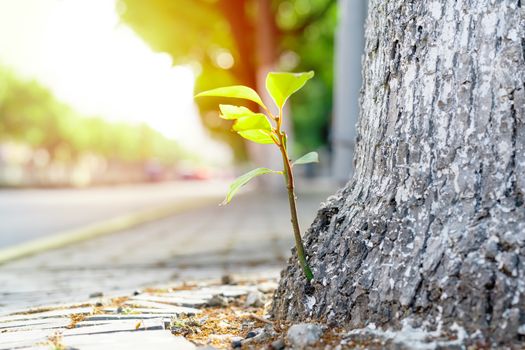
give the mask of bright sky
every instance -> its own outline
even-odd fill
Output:
[[[107,119],[134,122],[144,122],[187,147],[198,147],[204,154],[212,159],[229,159],[231,155],[227,148],[210,140],[200,123],[193,101],[193,72],[187,67],[174,67],[168,54],[155,53],[129,28],[119,22],[114,0],[0,0],[0,64],[10,67],[23,76],[36,79],[52,90],[58,98],[85,115],[99,115]]]

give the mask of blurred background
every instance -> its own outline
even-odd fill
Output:
[[[167,203],[177,196],[190,197],[200,192],[224,193],[228,181],[254,165],[279,167],[278,153],[270,146],[252,146],[230,131],[230,123],[217,117],[219,99],[192,99],[196,92],[221,86],[243,84],[262,92],[267,71],[316,71],[315,78],[299,93],[293,96],[288,111],[288,128],[292,135],[292,154],[296,157],[310,151],[319,151],[321,163],[298,169],[298,176],[333,184],[343,184],[350,176],[361,78],[360,69],[366,1],[324,0],[0,0],[0,231],[4,244],[27,240],[44,232],[53,232],[146,207]],[[271,189],[283,185],[269,182],[262,185]]]

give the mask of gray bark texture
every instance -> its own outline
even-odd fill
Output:
[[[460,327],[479,343],[522,345],[525,338],[525,55],[525,3],[518,0],[441,0],[437,1],[369,0],[361,102],[354,176],[346,186],[322,204],[315,220],[305,236],[306,251],[315,276],[314,282],[308,287],[294,255],[285,269],[275,296],[272,313],[276,319],[291,321],[315,320],[350,329],[363,327],[372,323],[379,327],[396,329],[407,323],[432,330],[456,330]]]

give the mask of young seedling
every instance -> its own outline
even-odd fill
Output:
[[[278,171],[266,168],[257,168],[239,177],[231,184],[223,204],[229,203],[238,190],[256,176],[267,174],[282,174],[285,179],[288,196],[292,223],[298,259],[308,281],[313,280],[313,274],[306,260],[304,247],[302,242],[297,213],[293,171],[295,165],[318,162],[318,154],[312,151],[292,162],[288,154],[286,132],[282,129],[283,121],[283,108],[289,97],[303,87],[307,81],[315,75],[313,71],[302,73],[294,73],[272,72],[267,75],[266,82],[266,87],[277,107],[278,113],[274,114],[262,101],[256,91],[248,87],[239,85],[219,88],[202,92],[195,97],[219,97],[243,99],[252,101],[258,104],[264,113],[257,113],[245,107],[230,105],[220,105],[220,118],[235,121],[232,130],[241,136],[253,142],[263,144],[276,144],[281,154],[284,167],[282,171]]]

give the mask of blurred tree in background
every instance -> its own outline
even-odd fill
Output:
[[[51,159],[72,163],[86,153],[94,154],[104,158],[109,161],[140,164],[153,159],[165,165],[171,165],[178,160],[188,156],[176,142],[165,137],[158,132],[143,124],[137,125],[107,122],[101,118],[93,117],[88,118],[79,115],[66,105],[58,101],[49,90],[33,81],[25,81],[18,78],[10,71],[0,68],[0,143],[15,142],[30,146],[34,149],[43,149],[47,151]]]
[[[332,91],[333,39],[337,16],[336,0],[165,0],[119,0],[118,9],[122,19],[127,23],[156,50],[170,54],[175,64],[192,64],[198,73],[196,84],[197,91],[228,85],[241,84],[257,89],[261,85],[258,78],[265,76],[266,69],[289,71],[315,70],[317,75],[307,90],[292,101],[292,111],[296,140],[296,151],[301,152],[317,148],[327,143],[327,131],[329,126],[332,102]],[[238,160],[246,156],[242,139],[231,136],[229,123],[216,117],[216,102],[211,99],[203,99],[198,102],[203,123],[215,136],[228,142],[232,147]]]

